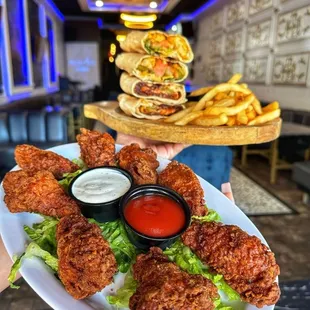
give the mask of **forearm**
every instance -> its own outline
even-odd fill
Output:
[[[0,292],[1,292],[10,285],[7,279],[12,265],[13,264],[6,250],[2,241],[1,236],[0,239]],[[21,276],[18,274],[16,279],[17,279]]]

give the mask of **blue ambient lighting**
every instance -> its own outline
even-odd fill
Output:
[[[52,0],[46,0],[46,3],[50,6],[52,10],[61,21],[64,21],[65,20],[64,16],[60,11],[57,6],[56,6]]]
[[[97,21],[98,27],[99,29],[103,29],[103,20],[100,18],[98,18]]]
[[[196,19],[197,17],[208,9],[212,6],[218,1],[216,0],[211,0],[209,1],[208,1],[203,5],[193,12],[189,14],[180,14],[165,27],[166,31],[170,30],[172,27],[174,25],[182,21],[188,21]]]
[[[50,75],[50,79],[51,83],[55,83],[56,81],[56,73],[55,54],[55,46],[54,37],[53,24],[50,18],[47,17],[46,19],[47,23],[47,28],[49,44],[50,45],[49,52],[50,50],[49,59]]]
[[[167,0],[163,0],[156,10],[150,8],[149,5],[145,6],[123,5],[125,4],[110,3],[104,2],[103,10],[106,11],[127,11],[146,12],[152,12],[157,11],[162,12],[167,6],[169,1]],[[91,10],[98,10],[98,8],[95,3],[91,0],[87,0],[88,8]]]

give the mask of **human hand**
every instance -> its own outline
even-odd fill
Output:
[[[221,186],[221,190],[224,195],[234,203],[235,202],[234,199],[232,192],[231,186],[229,182],[227,183],[223,183]]]
[[[158,155],[159,156],[167,159],[171,159],[173,158],[178,154],[185,148],[189,147],[190,145],[179,144],[175,143],[164,143],[160,141],[156,141],[142,138],[121,133],[117,133],[116,142],[118,144],[126,145],[127,144],[136,143],[140,145],[140,147],[144,148],[148,147],[154,150]]]

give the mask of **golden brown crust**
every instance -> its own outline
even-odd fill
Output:
[[[165,256],[159,248],[151,248],[149,253],[139,255],[136,262],[133,267],[134,278],[139,282],[138,287],[135,293],[130,299],[130,309],[135,310],[187,310],[213,310],[215,307],[213,301],[218,297],[217,288],[207,279],[200,275],[190,275],[185,272],[180,270],[178,266],[173,263]]]
[[[182,239],[185,245],[191,248],[204,263],[214,269],[217,273],[222,274],[227,283],[240,294],[242,300],[260,308],[266,305],[272,305],[276,303],[280,296],[280,290],[278,285],[275,281],[280,272],[273,253],[255,236],[250,236],[236,225],[226,225],[214,222],[202,222],[194,221],[187,231],[183,234]]]
[[[61,179],[64,173],[72,173],[78,170],[80,166],[78,166],[69,160],[53,152],[49,151],[42,150],[33,146],[24,144],[25,145],[18,145],[15,150],[15,159],[20,168],[27,171],[32,172],[45,171],[50,171],[57,179]]]
[[[187,166],[176,161],[172,161],[159,175],[158,181],[160,185],[168,187],[174,190],[178,193],[185,199],[189,206],[191,210],[192,215],[203,216],[207,214],[208,210],[205,205],[204,197],[204,193],[199,181],[197,177],[193,171]]]
[[[79,214],[80,210],[75,201],[69,197],[58,183],[51,172],[47,171],[41,171],[33,173],[22,170],[14,171],[7,173],[3,181],[3,187],[6,195],[5,195],[4,200],[11,213],[26,212],[33,212],[48,216],[57,217],[61,217],[73,214]]]
[[[80,128],[81,134],[77,135],[77,140],[81,150],[81,157],[83,161],[84,161],[88,168],[92,168],[102,166],[115,166],[114,156],[115,154],[115,142],[111,135],[107,133],[103,133],[94,130],[92,131],[84,128]]]
[[[100,229],[96,224],[89,223],[87,219],[82,216],[76,215],[61,218],[57,227],[57,252],[59,259],[59,269],[58,274],[68,293],[76,299],[82,299],[92,295],[100,291],[106,286],[112,282],[113,276],[117,270],[116,261],[107,241],[102,237]]]
[[[124,146],[116,155],[116,159],[120,167],[130,172],[133,177],[135,184],[139,185],[144,184],[156,184],[158,176],[156,169],[159,167],[159,163],[157,160],[157,155],[152,149],[148,148],[143,149],[137,144],[135,143],[130,145]]]

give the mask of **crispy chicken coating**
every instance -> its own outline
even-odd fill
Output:
[[[191,210],[192,215],[203,216],[207,214],[208,210],[205,205],[204,196],[204,192],[196,175],[187,165],[180,163],[176,161],[172,161],[159,175],[158,183],[163,186],[169,187],[174,190],[182,196],[188,204]]]
[[[82,159],[88,167],[88,168],[92,168],[102,166],[115,166],[114,156],[115,154],[115,142],[111,135],[107,133],[102,133],[98,131],[94,131],[88,130],[84,128],[80,128],[81,134],[77,135],[77,140],[81,150],[81,157]]]
[[[273,305],[278,301],[280,294],[280,290],[278,284],[274,281],[281,271],[276,263],[274,255],[266,245],[262,244],[260,240],[255,236],[250,236],[236,225],[225,225],[221,223],[211,222],[202,222],[194,221],[182,237],[184,244],[191,248],[204,263],[214,269],[217,273],[222,274],[227,283],[240,294],[242,300],[260,308],[266,305]]]
[[[15,159],[20,168],[27,171],[34,172],[42,171],[46,170],[52,172],[56,179],[61,179],[64,173],[71,173],[77,171],[80,167],[69,160],[53,152],[49,151],[42,150],[33,146],[24,144],[25,145],[18,145],[15,150]]]
[[[107,241],[102,237],[100,229],[96,224],[89,223],[87,219],[79,215],[73,215],[62,218],[58,223],[56,236],[57,240],[57,252],[59,259],[59,267],[58,274],[68,293],[76,299],[82,299],[92,295],[99,291],[112,282],[113,276],[117,270],[116,261]]]
[[[4,200],[11,213],[28,212],[33,212],[48,216],[57,217],[61,217],[73,214],[79,214],[80,210],[75,201],[69,197],[58,183],[51,172],[47,171],[41,171],[33,173],[22,170],[17,171],[13,171],[6,174],[3,181],[3,187],[6,195],[5,195]]]
[[[207,279],[200,275],[192,275],[180,270],[178,266],[169,260],[162,252],[160,248],[151,248],[149,253],[139,255],[136,262],[133,267],[133,277],[139,282],[138,287],[135,293],[130,299],[130,309],[135,310],[210,310],[215,309],[213,301],[219,297],[216,287]]]
[[[125,146],[116,155],[116,160],[120,167],[130,172],[134,179],[135,184],[139,185],[144,184],[155,184],[157,181],[158,175],[156,170],[159,166],[159,162],[157,160],[157,154],[150,148],[146,148],[142,149],[138,144],[134,143],[133,144]]]

